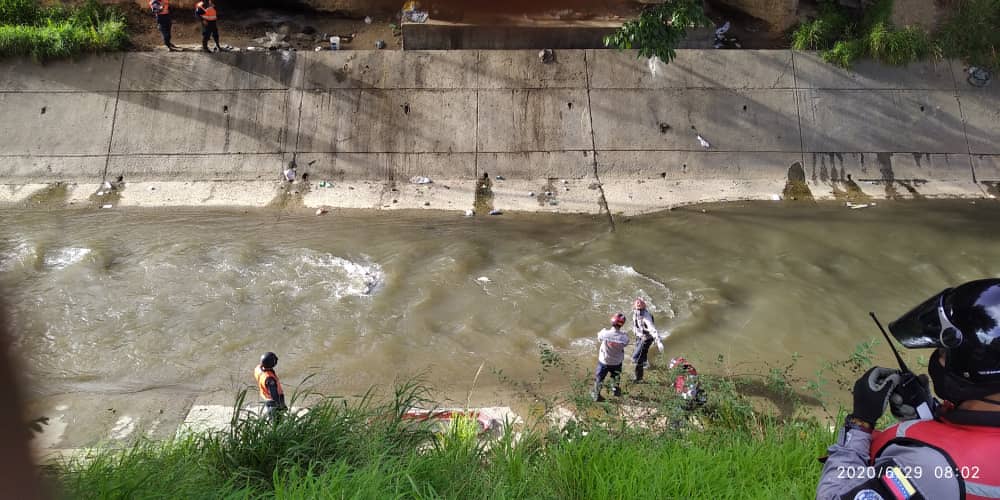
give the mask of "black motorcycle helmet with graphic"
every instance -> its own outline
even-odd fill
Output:
[[[273,369],[276,365],[278,361],[277,355],[273,352],[267,352],[261,356],[260,362],[262,367],[266,369]]]
[[[931,297],[889,325],[889,330],[900,343],[909,348],[937,348],[928,365],[928,371],[934,383],[935,392],[941,397],[957,404],[967,400],[982,399],[1000,392],[1000,279],[982,279],[965,283],[954,288],[949,288]],[[944,366],[939,362],[939,357],[944,359]]]

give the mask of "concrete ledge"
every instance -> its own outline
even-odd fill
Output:
[[[474,25],[431,20],[425,23],[404,23],[402,26],[403,50],[452,50],[489,49],[506,50],[550,48],[555,49],[577,49],[604,48],[603,38],[615,32],[621,23],[601,22],[570,22],[562,21],[548,25],[537,23],[526,25],[502,24],[484,25],[480,24]]]

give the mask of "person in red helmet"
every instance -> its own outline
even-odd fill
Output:
[[[694,366],[683,357],[678,357],[670,360],[667,368],[675,374],[674,385],[675,393],[685,401],[685,407],[688,409],[693,409],[706,403],[707,399],[703,389],[698,379],[698,373]]]
[[[620,328],[627,322],[623,313],[616,313],[610,318],[611,328],[602,329],[598,334],[599,350],[599,357],[595,377],[594,387],[591,395],[594,401],[604,401],[601,393],[603,382],[607,376],[611,374],[613,395],[621,396],[620,381],[625,346],[629,343],[629,336]]]
[[[654,317],[648,310],[645,301],[641,298],[635,298],[633,312],[633,333],[636,338],[636,346],[632,356],[632,361],[635,365],[633,381],[642,384],[649,350],[654,341],[662,354],[664,348],[661,337],[654,324]]]
[[[931,395],[927,378],[889,368],[872,367],[855,382],[853,393],[853,407],[826,458],[816,493],[816,499],[931,499],[935,500],[1000,498],[1000,461],[996,460],[1000,444],[1000,279],[986,279],[968,282],[934,295],[889,325],[889,332],[906,348],[934,348],[928,363],[928,372],[936,394],[945,401],[939,404]],[[882,431],[873,429],[888,405],[900,422]]]

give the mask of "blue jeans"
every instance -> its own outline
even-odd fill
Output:
[[[595,399],[599,398],[604,379],[610,374],[612,381],[613,392],[616,396],[620,395],[620,377],[622,369],[622,364],[620,363],[616,365],[607,365],[599,362],[596,369],[593,395]]]
[[[641,337],[637,346],[633,354],[632,359],[635,364],[635,380],[642,380],[644,375],[644,368],[647,361],[648,353],[654,341],[653,336],[648,337]]]

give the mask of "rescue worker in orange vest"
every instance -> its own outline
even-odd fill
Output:
[[[195,12],[197,17],[201,20],[203,29],[202,30],[203,41],[202,46],[203,50],[207,52],[211,52],[207,44],[210,36],[214,39],[216,50],[221,52],[221,47],[219,43],[219,33],[217,25],[218,14],[213,0],[204,0],[196,4]]]
[[[848,416],[835,444],[830,447],[816,494],[817,499],[920,499],[935,500],[1000,498],[1000,462],[996,459],[1000,444],[1000,279],[982,279],[947,289],[925,301],[889,325],[889,330],[902,345],[909,348],[935,348],[928,362],[928,371],[936,394],[945,401],[939,404],[931,397],[927,377],[880,367],[871,368],[854,384],[853,411]],[[900,422],[882,431],[872,431],[887,404]]]
[[[277,355],[272,352],[268,352],[261,356],[260,363],[254,370],[254,375],[259,391],[260,397],[264,400],[265,412],[268,417],[273,418],[278,412],[286,409],[284,394],[281,384],[274,370],[278,360]]]
[[[169,0],[149,0],[149,6],[152,13],[155,17],[157,24],[165,45],[169,51],[175,51],[180,49],[171,43],[171,37],[172,21],[170,13]]]

